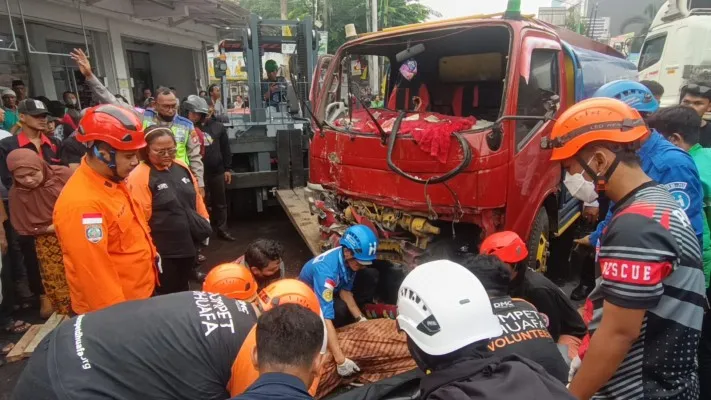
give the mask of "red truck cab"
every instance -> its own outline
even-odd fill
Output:
[[[351,223],[365,223],[377,231],[380,237],[379,258],[411,266],[430,258],[447,258],[462,252],[476,252],[483,237],[496,231],[512,229],[528,241],[530,267],[545,271],[550,241],[571,226],[580,215],[581,204],[561,191],[561,165],[549,161],[550,151],[540,146],[552,129],[556,115],[607,81],[628,77],[636,70],[610,47],[532,19],[511,19],[472,16],[453,20],[411,25],[360,36],[342,46],[333,58],[324,58],[316,73],[312,95],[315,119],[325,122],[322,129],[316,129],[310,145],[309,183],[306,190],[312,213],[317,214],[326,248]],[[377,62],[383,75],[384,108],[380,109],[361,103],[365,91],[357,80],[367,80],[367,65]],[[417,74],[409,81],[398,70],[407,60],[416,60]],[[408,134],[396,129],[407,121],[418,121]],[[442,124],[460,129],[449,133]],[[430,136],[428,129],[446,130]]]

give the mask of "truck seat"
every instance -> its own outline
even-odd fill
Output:
[[[426,111],[430,109],[430,95],[427,86],[419,81],[414,80],[410,82],[404,80],[394,87],[387,104],[387,108],[391,110],[403,110],[410,111],[414,110],[413,97],[417,96],[421,99],[422,105],[419,111]]]
[[[463,117],[472,116],[479,116],[493,112],[497,113],[500,108],[501,98],[503,91],[503,82],[478,82],[476,83],[469,83],[462,85],[456,87],[453,93],[452,102],[452,106],[454,115]]]

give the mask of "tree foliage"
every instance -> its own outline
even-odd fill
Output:
[[[301,19],[307,16],[317,17],[315,19],[328,22],[326,29],[329,35],[328,48],[330,53],[334,53],[337,48],[345,42],[345,35],[344,26],[351,23],[355,24],[358,33],[367,32],[368,23],[366,19],[371,17],[368,8],[369,0],[328,0],[328,10],[324,10],[324,0],[288,0],[288,18],[293,19]],[[422,22],[431,16],[440,16],[437,12],[424,5],[420,4],[418,0],[378,0],[378,24],[378,28],[390,27]],[[263,18],[280,19],[280,0],[241,0],[240,5]],[[318,10],[314,16],[315,9]]]
[[[576,8],[572,8],[568,10],[565,23],[565,28],[583,35],[586,35],[588,23],[580,14]]]

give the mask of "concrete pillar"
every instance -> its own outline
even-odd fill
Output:
[[[110,19],[108,21],[109,31],[108,29],[109,50],[113,57],[113,65],[115,69],[116,77],[116,83],[118,87],[118,92],[132,103],[136,100],[133,99],[127,64],[121,36],[120,22]]]
[[[54,100],[57,96],[50,64],[49,56],[45,54],[29,54],[28,64],[30,68],[30,78],[31,82],[25,82],[29,85],[28,96],[36,96],[43,95]],[[30,39],[30,43],[35,51],[42,52],[47,52],[47,47],[46,42],[47,38],[46,31],[44,27],[27,23],[27,32]]]

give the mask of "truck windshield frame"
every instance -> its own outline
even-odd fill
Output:
[[[352,95],[361,97],[374,113],[380,108],[395,111],[404,111],[408,114],[419,112],[432,112],[454,116],[473,116],[482,123],[475,127],[478,131],[483,126],[489,126],[503,114],[506,103],[506,92],[505,87],[509,73],[513,34],[511,26],[504,21],[490,20],[475,24],[417,31],[404,34],[395,34],[342,47],[331,62],[330,76],[326,76],[320,93],[321,97],[316,114],[320,118],[334,123],[336,130],[354,134],[364,133],[353,130],[348,117],[353,110],[360,110],[359,101],[350,98],[352,111],[348,109],[348,80]],[[474,56],[480,53],[487,60],[500,60],[501,65],[484,68],[471,66],[471,73],[481,75],[488,80],[477,82],[474,75],[469,82],[460,75],[449,78],[440,77],[440,60],[444,59],[472,61],[474,57],[453,57],[458,56]],[[396,61],[395,54],[419,43],[426,45],[425,52],[416,56],[418,72],[411,81],[405,81],[399,71],[401,64]],[[427,108],[416,110],[410,105],[400,107],[402,99],[396,99],[393,92],[402,86],[417,86],[418,93],[427,92]],[[383,94],[376,103],[370,89],[367,64],[376,56],[382,73],[378,90]],[[479,108],[455,106],[454,101],[472,101],[473,95],[480,103]],[[462,87],[477,94],[456,97],[451,94]],[[349,65],[344,65],[344,59],[352,57]],[[335,108],[339,118],[331,118]],[[499,58],[490,56],[497,52],[501,54]],[[492,73],[500,73],[499,77],[493,77]]]

